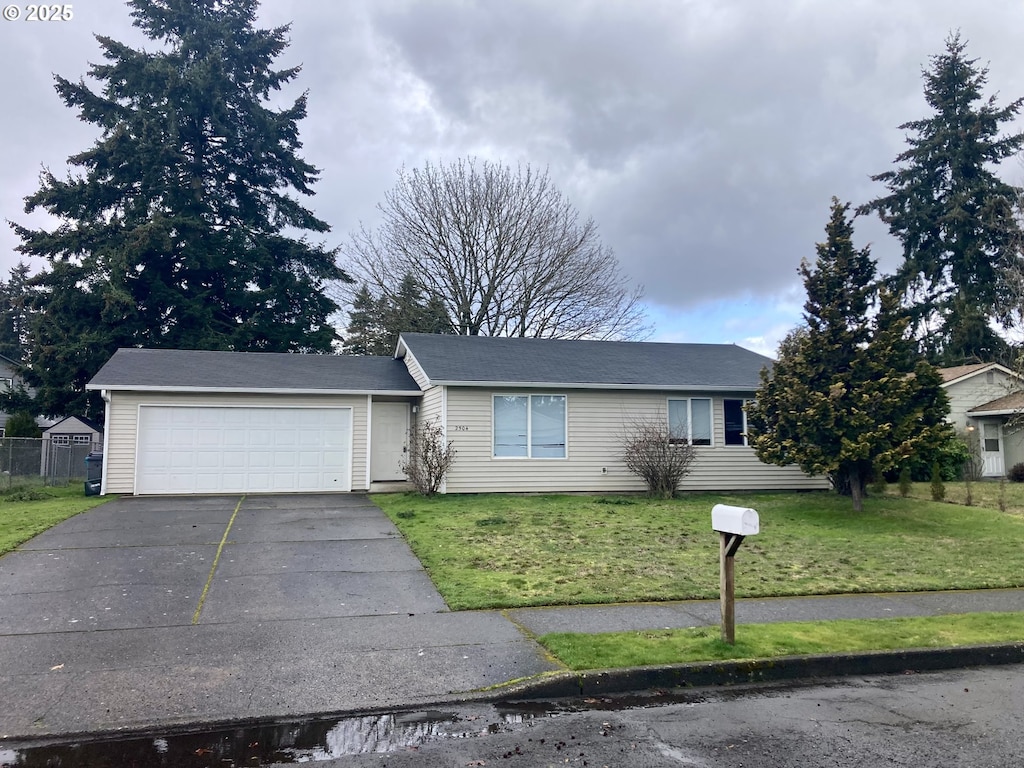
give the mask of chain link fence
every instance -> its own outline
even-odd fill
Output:
[[[86,476],[85,459],[92,451],[102,451],[102,443],[76,443],[61,445],[39,438],[0,438],[0,489],[6,489],[22,485],[66,485],[72,481],[84,480]]]

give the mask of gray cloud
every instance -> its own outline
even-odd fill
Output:
[[[1024,93],[1024,63],[1017,54],[1019,29],[1024,29],[1024,5],[1008,2],[850,0],[842,3],[609,0],[435,1],[276,2],[265,6],[260,20],[268,26],[291,22],[291,45],[279,64],[303,64],[302,74],[287,98],[309,89],[311,113],[301,127],[305,157],[323,170],[312,207],[335,227],[328,244],[341,244],[360,221],[373,225],[376,204],[394,181],[397,168],[473,155],[548,167],[554,180],[585,214],[593,217],[631,276],[662,309],[684,309],[751,296],[784,296],[796,280],[796,267],[821,238],[831,195],[861,203],[881,191],[868,175],[886,170],[904,143],[898,124],[926,115],[919,74],[952,28],[970,40],[969,52],[991,66],[989,93],[999,92],[1000,104]],[[67,156],[86,147],[93,136],[54,96],[51,71],[76,79],[100,56],[91,32],[134,40],[126,9],[114,0],[97,0],[61,29],[0,24],[0,65],[19,74],[0,85],[7,109],[0,113],[0,137],[6,150],[0,187],[0,216],[23,221],[21,198],[33,191],[41,163],[58,170]],[[890,269],[899,251],[877,221],[858,223],[857,241],[875,243],[875,255]],[[0,268],[15,261],[13,235],[0,231]],[[1020,167],[1009,163],[1004,174],[1019,183]]]

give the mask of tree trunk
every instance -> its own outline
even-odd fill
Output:
[[[854,512],[863,512],[864,478],[860,468],[851,468],[848,473],[848,477],[850,486],[850,494],[852,498]]]

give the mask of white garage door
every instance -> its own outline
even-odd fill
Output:
[[[136,494],[351,491],[352,410],[348,407],[326,408],[276,407],[140,406],[137,443]]]

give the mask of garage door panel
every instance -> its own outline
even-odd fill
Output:
[[[348,406],[335,408],[184,406],[140,406],[137,444],[136,493],[192,493],[351,490],[351,470],[352,410]]]

